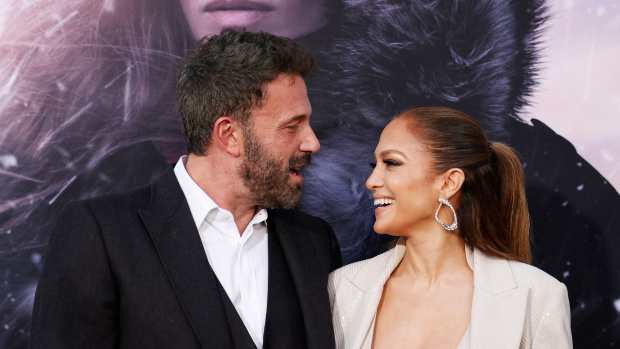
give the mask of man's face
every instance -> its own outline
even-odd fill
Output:
[[[313,32],[325,25],[325,13],[323,4],[324,0],[179,0],[188,23],[195,39],[199,40],[205,36],[220,33],[223,29],[232,28],[243,28],[249,31],[262,31],[281,36],[296,38]]]
[[[267,84],[264,89],[265,95],[261,105],[253,109],[249,121],[244,129],[244,160],[240,167],[240,175],[258,206],[270,208],[291,208],[297,205],[301,196],[303,181],[301,169],[310,162],[311,154],[319,151],[320,145],[309,123],[311,109],[304,80],[296,75],[281,74],[273,81]]]

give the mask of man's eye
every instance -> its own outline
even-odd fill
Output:
[[[370,165],[370,167],[374,169],[376,167],[377,163],[376,162],[372,162],[368,165]]]

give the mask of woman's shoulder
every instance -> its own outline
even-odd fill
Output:
[[[561,304],[568,301],[568,295],[566,286],[552,275],[535,266],[522,262],[485,255],[485,259],[493,261],[496,263],[504,263],[508,265],[513,280],[518,288],[527,289],[529,294],[532,305],[537,306],[543,306],[548,303],[556,301]]]
[[[517,261],[489,255],[475,248],[474,274],[478,280],[478,284],[493,290],[500,290],[511,289],[515,287],[527,289],[533,302],[542,304],[553,298],[562,298],[566,297],[567,292],[564,284],[551,275],[535,266],[525,263]]]
[[[518,285],[539,291],[543,293],[560,292],[562,288],[565,289],[565,285],[554,277],[541,269],[535,266],[525,263],[512,260],[508,262],[514,277]]]
[[[514,302],[515,306],[524,307],[527,325],[522,335],[522,342],[534,347],[547,348],[572,348],[570,329],[570,306],[566,286],[551,275],[536,267],[525,263],[487,255],[476,250],[474,257],[474,279],[477,286],[492,291],[492,293],[480,293],[488,303],[497,306],[495,302],[499,299],[503,302]],[[507,298],[496,298],[492,294],[498,295],[508,291],[513,297]]]

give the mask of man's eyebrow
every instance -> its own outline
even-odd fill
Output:
[[[308,117],[308,116],[304,114],[299,114],[301,115],[296,115],[285,120],[281,123],[282,125],[291,123],[303,121],[304,119]]]

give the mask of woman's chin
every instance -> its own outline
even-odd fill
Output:
[[[402,228],[400,229],[396,226],[391,226],[387,224],[382,224],[382,222],[376,221],[373,227],[373,229],[376,234],[390,236],[395,237],[399,237],[406,236],[406,233],[402,233]]]
[[[389,227],[386,227],[386,226],[379,223],[379,225],[376,221],[373,227],[374,232],[381,235],[394,235],[390,233],[389,232]]]

